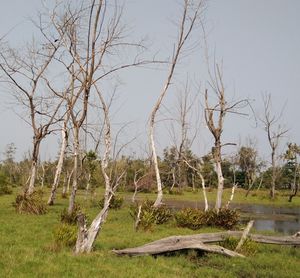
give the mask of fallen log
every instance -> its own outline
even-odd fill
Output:
[[[186,240],[180,240],[180,239],[174,243],[149,244],[134,248],[129,248],[121,250],[113,250],[114,253],[120,255],[128,255],[132,256],[149,255],[153,255],[160,254],[168,252],[183,250],[188,249],[193,249],[200,250],[208,252],[220,254],[231,257],[244,257],[243,255],[236,252],[217,245],[211,245],[205,244],[200,241],[192,239]]]
[[[207,233],[190,235],[178,236],[172,236],[154,241],[138,247],[122,249],[123,250],[113,250],[114,253],[120,255],[129,255],[133,256],[146,255],[153,255],[168,252],[186,249],[197,249],[209,252],[217,253],[233,257],[235,256],[242,257],[242,255],[236,252],[229,250],[217,245],[208,245],[208,243],[222,242],[229,237],[241,238],[244,232],[240,231],[225,231],[227,232]],[[261,243],[268,244],[287,245],[300,246],[300,237],[286,236],[271,236],[255,234],[248,234],[247,237],[256,242]]]
[[[226,232],[207,233],[179,236],[172,236],[157,240],[145,245],[150,245],[169,242],[172,243],[176,242],[179,239],[193,239],[198,240],[204,243],[212,243],[224,241],[226,238],[230,237],[241,238],[243,231],[224,231]],[[291,245],[300,246],[300,238],[291,236],[271,236],[256,234],[248,234],[248,238],[252,239],[254,241],[260,243],[270,244],[287,245]]]

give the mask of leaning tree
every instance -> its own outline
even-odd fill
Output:
[[[155,172],[156,177],[157,189],[157,197],[153,207],[157,207],[162,204],[163,192],[163,188],[159,168],[156,147],[154,137],[156,118],[156,116],[160,108],[170,86],[175,72],[175,69],[179,61],[180,56],[191,35],[193,30],[197,25],[201,19],[202,13],[204,9],[205,5],[205,0],[184,0],[183,11],[179,24],[179,31],[177,41],[175,42],[174,49],[167,76],[161,92],[152,110],[150,115],[149,128],[149,139],[151,147],[152,155],[152,161]]]

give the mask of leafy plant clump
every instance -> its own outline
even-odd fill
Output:
[[[153,207],[154,202],[147,200],[141,204],[141,209],[139,227],[145,230],[151,230],[154,224],[158,225],[163,224],[168,222],[172,216],[172,213],[170,209],[163,205],[158,207]],[[139,205],[140,204],[136,203],[132,205],[130,209],[130,213],[133,219],[136,220],[138,213],[139,209]]]
[[[110,202],[109,208],[114,209],[120,209],[122,206],[124,202],[124,198],[119,196],[113,196]],[[104,206],[104,198],[98,202],[98,206],[102,209]]]
[[[13,191],[12,190],[10,186],[6,184],[1,185],[0,183],[0,196],[3,195],[8,195],[12,194]]]
[[[11,186],[9,186],[9,183],[6,176],[4,174],[0,172],[0,196],[3,195],[7,195],[12,194],[13,190],[12,192]]]
[[[68,213],[68,209],[66,208],[64,208],[60,215],[60,218],[61,222],[67,224],[72,225],[76,225],[77,223],[77,216],[81,211],[80,205],[79,205],[75,203],[74,208],[71,214]]]
[[[175,218],[176,222],[179,227],[186,227],[190,229],[195,230],[199,229],[204,226],[208,226],[219,227],[227,229],[231,229],[237,225],[239,219],[239,215],[236,210],[226,209],[228,208],[222,208],[218,211],[214,209],[211,209],[207,211],[203,211],[199,209],[190,208],[186,208],[175,214]]]
[[[75,245],[77,238],[77,227],[73,225],[65,224],[67,223],[63,223],[61,224],[55,228],[53,232],[54,242],[57,247],[72,247]]]
[[[206,224],[205,218],[204,216],[204,212],[199,209],[189,208],[184,208],[175,214],[175,219],[178,227],[185,227],[190,229],[195,230],[199,229]]]
[[[258,250],[258,244],[252,240],[248,238],[247,238],[241,247],[241,248],[238,252],[246,256],[252,256],[256,254]],[[238,243],[240,240],[239,238],[229,237],[224,240],[225,241],[220,242],[220,245],[224,247],[225,248],[232,250],[236,250],[235,249],[238,244]]]
[[[24,194],[20,194],[16,196],[15,203],[14,201],[13,205],[18,213],[32,214],[41,215],[46,213],[47,211],[47,207],[43,200],[42,201],[43,192],[41,191],[34,191],[32,194],[28,195]]]

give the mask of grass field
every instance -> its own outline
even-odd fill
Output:
[[[88,255],[74,256],[71,249],[66,248],[55,250],[53,246],[53,230],[59,223],[59,216],[62,209],[67,205],[67,201],[59,198],[57,204],[49,209],[48,213],[40,216],[16,214],[12,205],[15,195],[0,196],[0,277],[7,277],[206,277],[284,277],[295,278],[300,277],[300,248],[275,246],[259,245],[257,253],[244,259],[223,257],[219,255],[199,255],[191,251],[184,254],[177,254],[170,256],[119,257],[113,254],[110,250],[135,246],[170,235],[191,234],[196,231],[175,227],[174,223],[157,226],[151,232],[133,231],[133,221],[126,206],[116,211],[110,210],[108,219],[97,240],[94,252]],[[179,200],[195,200],[201,198],[201,191],[196,194],[190,192],[183,195],[170,195],[165,197]],[[98,210],[88,206],[89,202],[85,201],[82,192],[78,199],[91,220]],[[216,231],[216,229],[206,228],[198,231],[203,232]],[[155,196],[150,194],[146,196],[140,193],[139,197],[153,198]],[[279,197],[273,204],[283,202],[284,198]],[[258,204],[259,196],[251,196],[253,203],[255,197]],[[300,204],[296,197],[292,205]],[[262,199],[263,203],[267,205],[270,201]],[[237,193],[236,200],[243,199]]]

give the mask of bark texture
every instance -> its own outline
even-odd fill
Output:
[[[241,238],[245,233],[248,238],[254,241],[260,243],[268,244],[287,245],[300,246],[300,237],[295,235],[293,236],[270,236],[255,234],[248,234],[241,231],[225,231],[227,232],[208,233],[180,236],[174,236],[168,237],[158,240],[152,242],[138,247],[122,249],[123,250],[113,250],[113,252],[119,255],[129,255],[133,256],[146,255],[151,255],[163,253],[173,251],[185,249],[198,249],[206,251],[211,252],[217,253],[229,256],[237,256],[241,257],[241,255],[233,251],[227,250],[225,248],[215,245],[206,245],[209,243],[221,242],[230,237]]]

